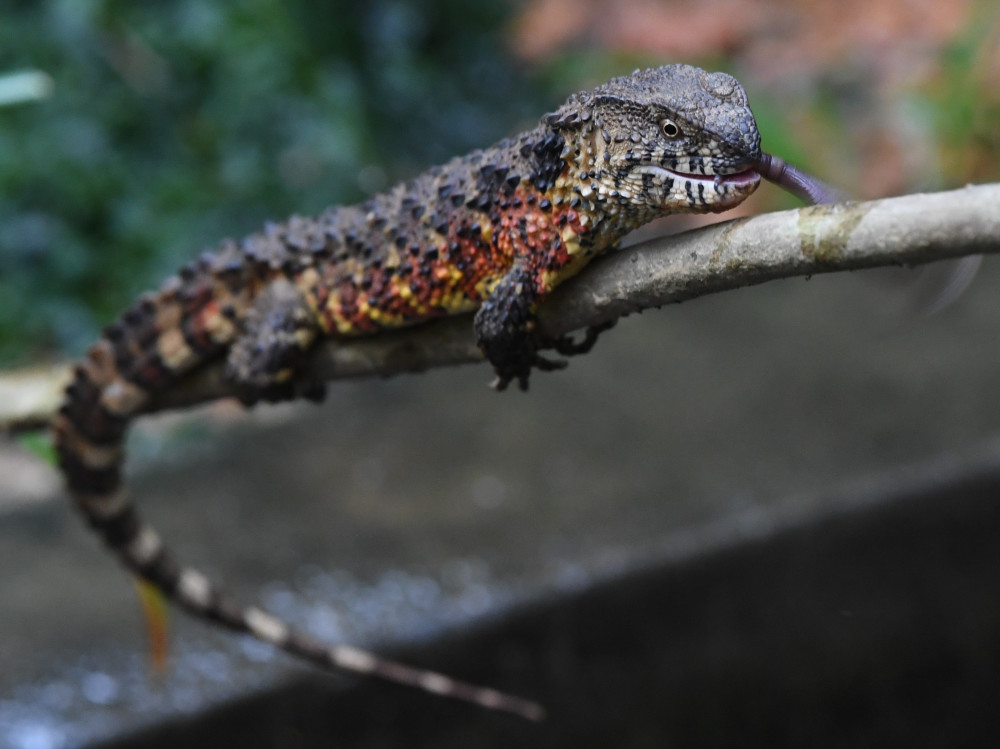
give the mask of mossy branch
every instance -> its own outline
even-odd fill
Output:
[[[596,260],[580,275],[563,285],[539,311],[540,334],[553,338],[641,310],[776,279],[881,266],[919,264],[1000,250],[1000,183],[931,194],[918,194],[880,200],[807,207],[725,222],[674,236],[649,241]],[[322,343],[302,374],[307,378],[322,381],[350,377],[385,376],[483,360],[475,344],[470,317],[464,316],[390,332],[372,338]],[[65,370],[0,377],[0,430],[13,431],[44,426],[59,405]],[[231,394],[217,363],[195,373],[154,401],[150,411],[187,406]]]

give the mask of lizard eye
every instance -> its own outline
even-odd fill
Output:
[[[665,119],[660,122],[661,130],[666,137],[672,139],[676,138],[681,135],[681,130],[671,119]]]

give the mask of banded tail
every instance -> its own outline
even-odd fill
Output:
[[[236,321],[247,310],[260,286],[260,276],[248,273],[240,284],[227,284],[225,278],[207,274],[170,280],[159,293],[142,299],[92,347],[76,369],[54,427],[59,462],[74,501],[90,525],[129,569],[163,591],[165,595],[195,616],[249,635],[323,668],[343,670],[376,677],[535,720],[542,719],[543,709],[537,704],[487,688],[470,685],[433,672],[412,668],[348,646],[326,644],[294,629],[260,608],[239,606],[222,593],[200,571],[177,564],[154,529],[142,521],[121,484],[124,438],[128,425],[156,393],[201,364],[224,354],[240,335]]]

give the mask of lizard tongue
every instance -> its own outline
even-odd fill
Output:
[[[825,183],[787,163],[779,157],[762,152],[760,159],[753,165],[753,169],[765,179],[774,183],[803,200],[812,204],[829,204],[848,200],[849,196],[841,190]]]

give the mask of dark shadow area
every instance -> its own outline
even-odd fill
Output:
[[[105,749],[230,746],[252,747],[527,746],[556,747],[739,747],[987,746],[1000,735],[996,697],[1000,692],[1000,503],[1000,476],[989,474],[816,521],[683,564],[645,570],[521,614],[477,633],[402,653],[410,660],[541,699],[551,712],[548,721],[538,726],[382,684],[364,683],[345,691],[333,680],[311,677],[199,716],[99,746]]]

